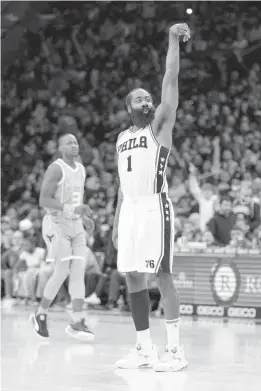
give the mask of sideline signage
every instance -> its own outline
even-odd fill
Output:
[[[236,254],[207,254],[187,253],[176,253],[174,257],[174,265],[173,278],[180,295],[181,309],[181,313],[190,315],[190,314],[206,316],[222,316],[244,318],[261,318],[261,254]]]

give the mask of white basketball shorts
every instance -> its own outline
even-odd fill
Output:
[[[43,219],[42,224],[42,235],[47,247],[48,257],[49,260],[55,260],[56,262],[63,261],[67,261],[73,259],[84,259],[86,255],[86,242],[84,230],[82,222],[80,218],[74,220],[70,219],[62,218],[57,218],[48,214],[46,214]]]
[[[159,193],[151,196],[143,197],[138,197],[134,199],[124,198],[120,211],[118,231],[118,255],[117,266],[119,271],[124,273],[133,271],[149,273],[156,273],[160,270],[166,273],[171,273],[172,271],[174,244],[174,213],[171,201],[165,193]]]

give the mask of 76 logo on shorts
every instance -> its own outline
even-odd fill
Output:
[[[154,260],[146,260],[145,263],[146,263],[146,267],[149,268],[154,268],[155,266]]]

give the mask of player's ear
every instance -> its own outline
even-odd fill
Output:
[[[129,105],[128,104],[127,108],[129,115],[131,112],[131,106]]]

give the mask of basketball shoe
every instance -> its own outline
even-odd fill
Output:
[[[124,358],[116,362],[116,366],[119,368],[124,369],[131,369],[148,368],[152,368],[154,364],[158,361],[158,355],[156,350],[154,346],[152,349],[148,350],[145,351],[140,344],[137,344],[135,348],[131,350],[129,354]]]
[[[32,314],[31,313],[30,320],[31,322],[34,328],[34,329],[40,337],[47,338],[49,338],[49,334],[47,326],[47,314],[38,314],[38,316],[36,313]]]
[[[180,346],[174,350],[168,350],[166,347],[165,353],[161,359],[161,360],[156,363],[153,368],[155,372],[176,372],[184,369],[188,366],[188,362],[185,358],[183,347]]]
[[[73,338],[76,339],[87,342],[90,342],[94,340],[95,336],[93,332],[89,329],[85,322],[85,319],[81,319],[81,321],[72,323],[66,327],[65,332],[66,330],[67,335],[68,335]]]
[[[92,305],[99,305],[101,304],[101,300],[100,299],[94,291],[90,296],[85,298],[84,301],[86,303]]]

